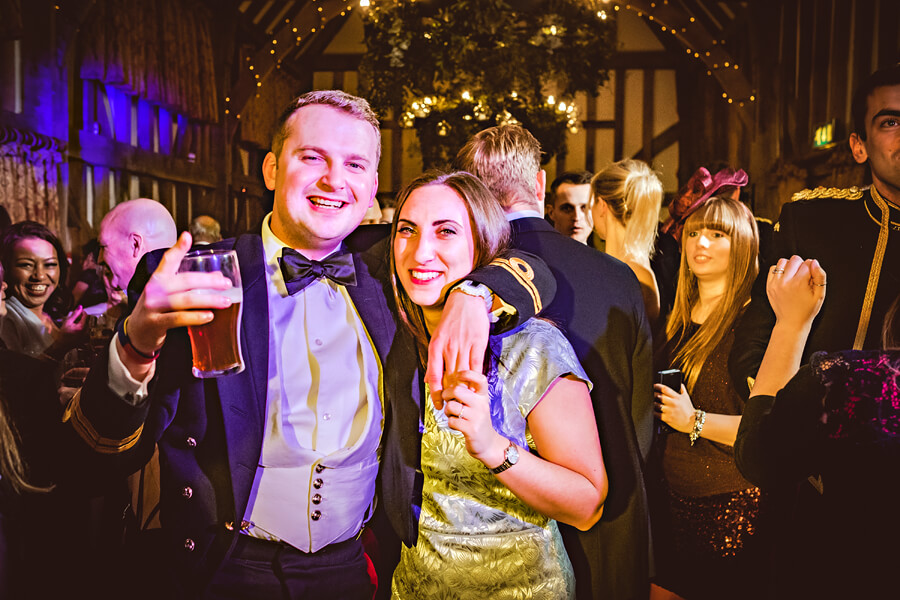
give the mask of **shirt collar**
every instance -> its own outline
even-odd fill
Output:
[[[516,211],[506,214],[506,216],[508,221],[512,221],[523,218],[535,217],[538,218],[543,218],[543,216],[537,211],[529,209],[525,209],[523,210]]]
[[[270,224],[272,213],[270,212],[263,220],[261,231],[267,274],[282,296],[288,296],[286,287],[280,267],[279,259],[282,255],[283,248],[290,246],[278,237],[272,230]],[[328,257],[341,250],[341,245],[339,244],[335,251],[329,254]],[[332,281],[322,279],[330,285],[336,286]],[[295,249],[302,254],[304,254],[303,250]]]

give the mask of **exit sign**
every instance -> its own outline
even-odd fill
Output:
[[[836,119],[832,119],[831,121],[820,125],[814,130],[813,139],[813,148],[827,148],[832,146],[836,143],[837,135],[837,123]]]

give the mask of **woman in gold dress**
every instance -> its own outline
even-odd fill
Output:
[[[440,401],[425,401],[421,461],[424,478],[417,545],[404,548],[392,584],[392,598],[528,598],[557,599],[574,598],[574,576],[555,521],[560,520],[586,530],[600,518],[608,484],[585,375],[564,335],[547,322],[533,318],[511,332],[491,338],[484,372],[461,371],[454,374]],[[438,322],[448,290],[475,268],[489,263],[501,253],[509,236],[508,224],[498,202],[478,179],[465,172],[446,174],[428,173],[411,182],[400,194],[391,236],[393,284],[400,312],[424,354],[429,333]]]

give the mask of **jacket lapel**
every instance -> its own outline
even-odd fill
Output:
[[[246,507],[261,451],[264,431],[267,385],[269,339],[268,299],[265,272],[265,260],[261,238],[256,235],[245,235],[236,240],[235,245],[240,265],[243,293],[243,302],[241,320],[241,347],[245,370],[239,374],[216,379],[222,410],[235,503],[236,517],[241,518]]]
[[[386,273],[381,273],[384,264],[375,257],[352,253],[357,276],[357,285],[346,288],[359,314],[374,345],[380,361],[383,363],[389,352],[396,328],[387,298],[391,291]]]

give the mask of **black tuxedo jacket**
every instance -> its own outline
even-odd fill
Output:
[[[148,461],[158,444],[161,470],[161,524],[171,562],[188,595],[197,595],[229,551],[247,506],[263,442],[266,408],[269,340],[268,303],[263,246],[260,235],[247,235],[212,246],[233,247],[238,252],[243,290],[241,341],[245,370],[238,374],[202,381],[191,376],[191,347],[185,328],[170,331],[158,360],[148,400],[137,406],[128,405],[108,389],[108,354],[99,359],[69,410],[72,428],[89,448],[82,461],[108,473],[111,465],[126,473],[134,471]],[[365,250],[357,249],[353,239],[347,241],[356,267],[357,285],[346,288],[384,365],[386,418],[379,486],[383,507],[398,536],[411,545],[417,537],[416,489],[420,489],[419,455],[422,390],[414,373],[419,366],[413,343],[404,335],[393,307],[386,239]],[[520,285],[503,268],[487,267],[486,282],[505,299],[521,297]],[[130,297],[137,297],[164,252],[157,251],[144,257],[130,286]],[[521,310],[510,326],[535,314],[529,302],[512,303]],[[364,246],[388,231],[384,227],[373,237],[370,229]],[[542,266],[525,257],[530,265],[549,278]]]
[[[549,266],[557,281],[556,297],[541,314],[556,324],[566,336],[593,384],[591,395],[609,481],[609,492],[601,520],[586,533],[561,524],[569,555],[575,569],[578,598],[613,598],[620,600],[646,597],[649,592],[649,526],[643,466],[652,438],[652,346],[649,327],[638,281],[627,265],[559,233],[543,219],[530,217],[511,221],[514,248],[539,256]]]

